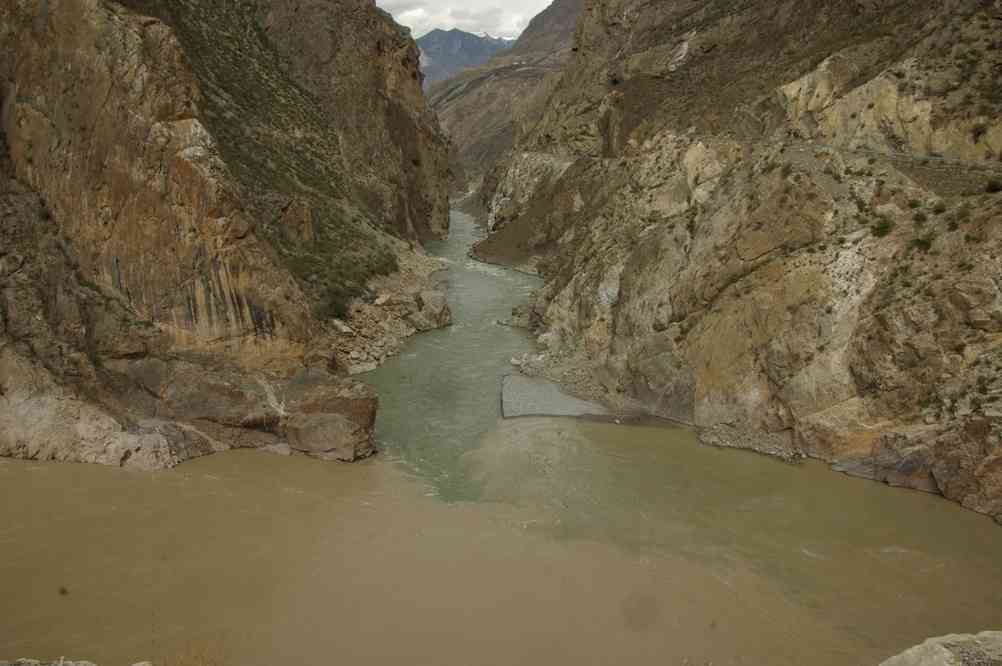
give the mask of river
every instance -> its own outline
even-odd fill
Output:
[[[147,659],[173,665],[308,663],[478,665],[703,664],[873,664],[929,636],[999,627],[1002,622],[1002,531],[989,520],[935,497],[845,477],[816,465],[790,466],[752,454],[701,447],[687,430],[626,426],[562,419],[501,419],[498,392],[510,358],[533,348],[525,333],[495,324],[538,283],[530,276],[473,262],[465,254],[480,232],[469,217],[454,212],[452,237],[429,248],[450,263],[445,276],[456,325],[412,339],[402,355],[365,377],[380,393],[379,457],[351,467],[246,450],[205,458],[164,473],[149,474],[94,466],[0,460],[0,657],[81,657],[111,666]]]

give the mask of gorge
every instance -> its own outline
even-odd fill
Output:
[[[745,2],[717,0],[710,2],[587,2],[575,35],[574,55],[546,92],[515,112],[515,145],[479,188],[492,235],[475,249],[478,257],[539,272],[546,280],[528,315],[549,356],[533,370],[616,405],[696,425],[705,443],[763,451],[784,458],[816,457],[847,473],[937,493],[1002,521],[1002,283],[1002,225],[1002,48],[998,2]]]
[[[102,664],[394,663],[890,664],[1002,664],[1002,638],[1000,628],[1002,521],[1002,261],[1002,4],[977,0],[921,1],[555,0],[507,50],[424,91],[418,48],[406,31],[369,0],[14,0],[0,13],[0,415],[0,588],[0,658],[87,659]],[[522,375],[605,407],[607,418],[503,417],[499,396],[503,378]]]

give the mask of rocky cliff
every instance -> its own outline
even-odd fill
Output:
[[[478,35],[456,29],[446,31],[437,29],[429,32],[417,40],[421,55],[421,66],[426,87],[452,77],[464,70],[480,66],[484,64],[497,54],[507,50],[512,46],[513,40],[492,37],[488,35]]]
[[[490,169],[513,145],[518,110],[543,94],[549,81],[554,81],[560,67],[570,55],[575,24],[581,10],[582,0],[557,0],[534,19],[510,49],[499,55],[482,67],[464,72],[430,88],[429,99],[452,143],[453,188],[458,195],[479,188],[481,180]]]
[[[523,113],[515,149],[488,180],[488,224],[496,232],[476,249],[478,256],[539,271],[547,282],[527,313],[548,353],[525,364],[526,371],[547,374],[624,410],[637,410],[697,425],[708,443],[761,450],[791,459],[811,455],[850,473],[938,493],[1002,521],[1002,55],[1002,3],[977,0],[699,1],[586,0],[571,59],[552,88]]]
[[[415,243],[447,231],[445,143],[421,93],[417,46],[370,0],[221,2],[121,0],[18,0],[0,7],[0,90],[3,136],[0,270],[0,455],[168,467],[189,457],[236,446],[274,446],[348,460],[369,455],[376,400],[369,389],[338,377],[363,361],[382,359],[404,335],[447,321],[448,313],[437,299],[419,298],[435,265]],[[398,307],[375,306],[378,293],[396,293]]]

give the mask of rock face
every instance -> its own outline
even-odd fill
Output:
[[[510,49],[495,57],[483,67],[464,72],[432,87],[429,93],[430,103],[438,115],[444,129],[452,139],[453,187],[457,193],[465,193],[479,188],[481,180],[490,169],[512,146],[516,126],[523,108],[532,106],[529,102],[541,95],[571,53],[574,26],[581,11],[582,0],[557,0],[534,19]]]
[[[483,65],[494,56],[510,48],[514,40],[492,37],[488,35],[477,35],[457,29],[447,31],[435,29],[418,39],[417,44],[421,52],[421,64],[425,86],[429,86],[440,81],[448,79],[464,70]]]
[[[971,0],[844,3],[824,0],[747,3],[731,1],[647,3],[631,0],[588,0],[577,30],[573,56],[551,87],[524,113],[514,151],[488,180],[487,221],[494,233],[475,250],[479,257],[539,271],[546,280],[529,316],[548,351],[550,377],[590,376],[589,394],[615,405],[697,425],[707,442],[762,450],[789,458],[815,456],[853,474],[938,493],[1002,520],[1002,177],[1002,5]]]
[[[376,400],[370,388],[335,377],[325,369],[251,368],[238,357],[177,349],[170,335],[153,322],[139,318],[121,293],[88,280],[72,254],[72,247],[36,196],[11,177],[9,162],[3,158],[0,168],[0,431],[0,455],[37,460],[99,463],[143,469],[169,468],[191,458],[238,447],[264,447],[288,440],[294,449],[317,456],[353,460],[371,455]],[[335,432],[312,431],[302,436],[296,429],[298,421],[316,416],[341,419],[347,426]]]
[[[367,388],[336,376],[345,369],[340,339],[373,298],[373,286],[403,294],[426,291],[436,266],[415,243],[447,231],[445,141],[422,97],[417,47],[391,19],[367,0],[222,2],[121,0],[16,1],[0,7],[0,126],[0,212],[0,455],[165,468],[190,457],[237,446],[270,446],[289,439],[293,447],[318,456],[352,460],[370,454],[375,398]],[[387,311],[364,327],[413,334],[404,312]],[[304,418],[341,418],[340,429],[301,429]],[[375,336],[353,345],[363,348],[378,341]]]
[[[985,632],[977,635],[953,635],[932,639],[895,657],[882,662],[881,666],[1002,666],[1002,632]]]

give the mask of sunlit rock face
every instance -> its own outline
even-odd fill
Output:
[[[538,271],[547,279],[530,315],[549,350],[549,373],[558,378],[587,368],[597,393],[613,404],[695,424],[709,443],[762,450],[788,458],[815,456],[853,474],[938,493],[1002,520],[1002,259],[1002,88],[1002,19],[986,2],[735,2],[727,1],[658,3],[594,0],[585,4],[570,60],[550,87],[525,111],[513,151],[488,177],[485,204],[491,236],[475,250],[480,257]]]
[[[307,365],[328,376],[311,376],[319,392],[334,392],[328,411],[349,414],[351,423],[329,442],[304,445],[310,452],[350,459],[370,454],[372,393],[336,377],[348,364],[341,352],[357,346],[351,320],[368,307],[376,289],[402,295],[424,291],[435,266],[416,243],[447,233],[446,143],[421,93],[417,46],[389,16],[366,1],[312,2],[264,1],[248,3],[191,1],[21,0],[0,7],[0,79],[2,108],[4,240],[0,250],[4,403],[0,454],[159,467],[214,450],[285,440],[287,419],[295,415],[294,380]],[[218,380],[226,418],[194,409],[199,399],[172,406],[171,392],[200,373]],[[394,342],[414,333],[407,308],[385,308],[359,328],[383,327]],[[150,386],[150,358],[164,364]]]

